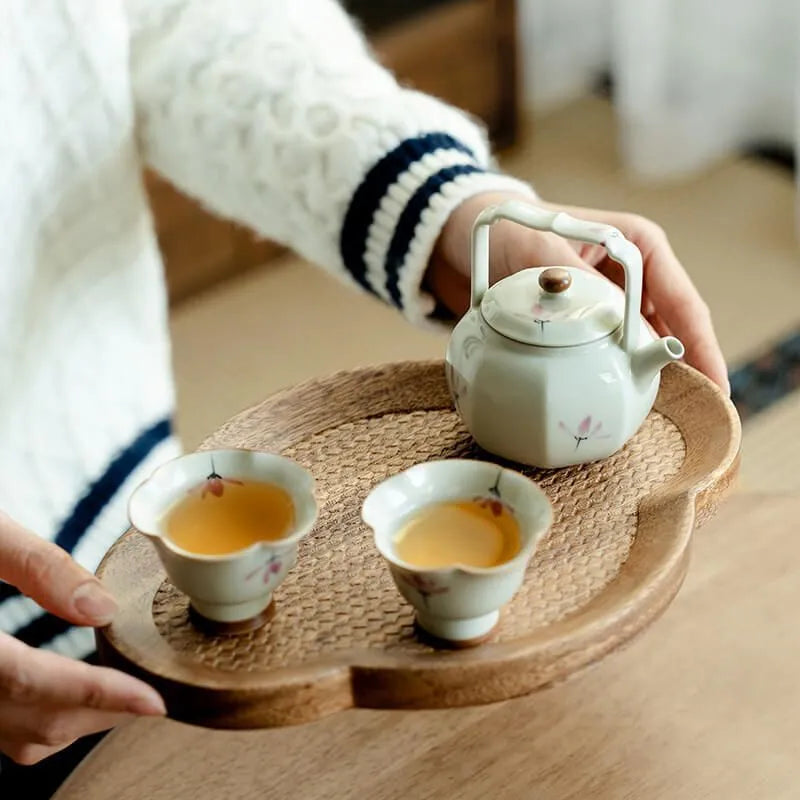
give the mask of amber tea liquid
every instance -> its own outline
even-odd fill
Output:
[[[170,508],[165,515],[166,537],[179,547],[189,552],[204,555],[223,555],[243,549],[259,541],[281,539],[289,533],[294,523],[294,507],[290,495],[281,487],[268,483],[215,478],[196,488]]]
[[[394,549],[399,558],[413,566],[435,568],[458,564],[477,567],[493,567],[511,560],[519,553],[521,546],[519,524],[506,506],[492,499],[440,503],[423,509],[410,519],[400,530],[394,540]]]

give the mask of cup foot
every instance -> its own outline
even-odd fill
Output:
[[[257,630],[274,617],[275,611],[275,602],[270,598],[267,606],[256,614],[245,619],[233,621],[224,621],[214,620],[204,615],[196,608],[194,604],[190,604],[189,611],[190,620],[200,630],[210,635],[219,636],[228,636],[237,635]]]
[[[496,610],[485,615],[467,619],[447,619],[426,615],[418,611],[416,617],[416,624],[419,632],[426,638],[434,639],[433,644],[459,648],[475,646],[482,643],[488,639],[499,621],[500,612]]]

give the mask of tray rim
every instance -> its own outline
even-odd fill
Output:
[[[436,708],[487,703],[523,695],[565,678],[614,650],[650,624],[670,604],[685,576],[692,530],[710,518],[738,472],[742,425],[731,401],[709,379],[682,363],[665,369],[655,409],[667,416],[684,438],[687,455],[677,474],[640,502],[636,540],[622,569],[589,603],[566,617],[523,638],[452,653],[405,654],[363,649],[343,650],[305,665],[236,673],[236,686],[232,690],[229,675],[202,665],[173,650],[159,634],[149,610],[165,575],[154,551],[152,555],[156,568],[137,588],[136,602],[128,606],[110,627],[97,631],[98,651],[103,662],[143,677],[164,693],[171,717],[212,727],[268,727],[305,722],[350,707],[387,708]],[[289,387],[237,414],[201,444],[201,450],[228,443],[230,433],[252,416],[282,410],[297,394],[336,382],[384,372],[445,370],[443,360],[393,362],[341,371]],[[718,423],[727,429],[714,451],[690,449],[707,427],[689,417],[676,419],[666,412],[687,401],[717,409]],[[132,642],[122,640],[115,629],[126,621],[138,622],[140,635],[150,648],[145,660],[137,660]],[[651,549],[660,550],[658,569],[647,571],[632,591],[622,586]],[[137,533],[131,530],[110,549],[97,571],[107,581],[114,557]],[[503,676],[513,666],[513,676]]]

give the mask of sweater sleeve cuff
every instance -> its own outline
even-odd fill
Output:
[[[436,309],[435,299],[421,288],[431,253],[443,226],[452,211],[465,200],[479,193],[505,190],[535,196],[531,186],[509,176],[487,170],[468,146],[446,133],[431,133],[404,141],[380,160],[370,169],[353,195],[341,228],[340,249],[344,264],[351,276],[361,287],[401,310],[410,321],[420,325],[430,320]]]

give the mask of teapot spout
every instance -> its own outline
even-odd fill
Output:
[[[680,359],[684,356],[685,350],[681,342],[673,336],[668,336],[656,340],[636,350],[631,357],[631,368],[635,381],[641,386],[648,386],[660,371],[669,363]]]

